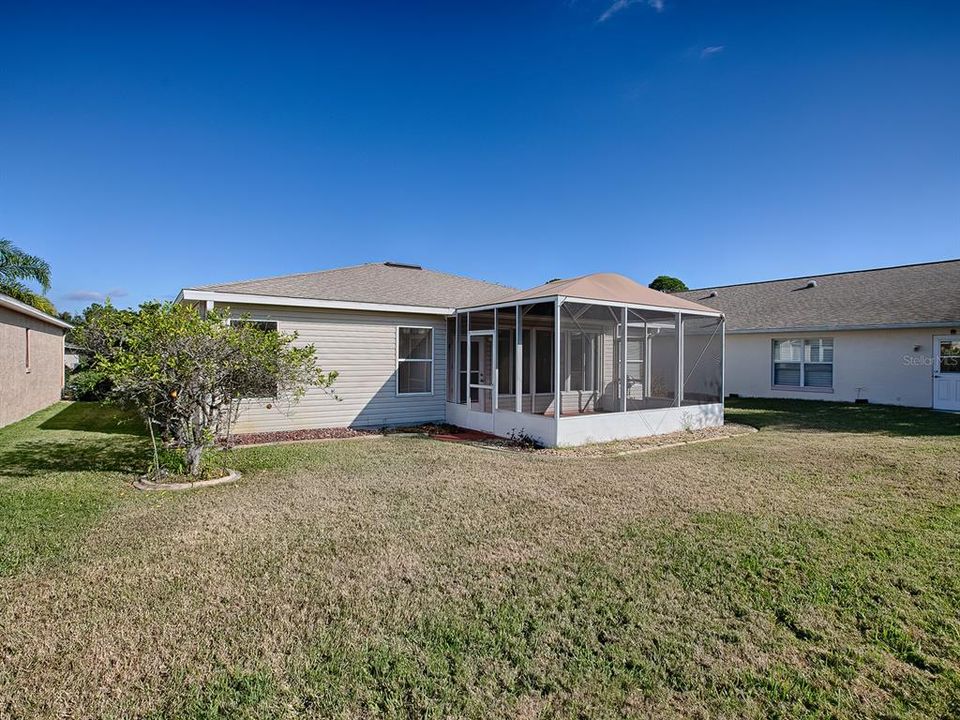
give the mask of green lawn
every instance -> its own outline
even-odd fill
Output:
[[[242,483],[179,494],[142,494],[129,481],[149,463],[148,445],[134,420],[95,405],[63,403],[0,431],[0,717],[626,717],[957,717],[960,703],[960,416],[884,407],[739,400],[728,405],[728,419],[758,426],[759,433],[625,457],[577,459],[509,454],[407,436],[234,450],[226,461],[246,474]]]

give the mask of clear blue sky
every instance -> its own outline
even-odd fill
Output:
[[[53,301],[68,310],[110,291],[121,305],[174,294],[183,286],[392,259],[520,286],[593,271],[620,271],[644,282],[663,272],[697,286],[960,257],[960,2],[698,2],[679,0],[541,0],[531,2],[242,3],[3,3],[0,18],[0,235],[50,260],[54,270]]]

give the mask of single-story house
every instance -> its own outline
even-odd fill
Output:
[[[297,405],[289,405],[271,398],[245,400],[235,430],[242,433],[345,426],[380,426],[442,421],[503,436],[524,435],[551,446],[617,439],[723,424],[723,313],[692,301],[652,290],[623,276],[605,273],[552,282],[524,291],[399,263],[372,263],[347,268],[183,289],[177,299],[205,310],[228,308],[234,322],[254,322],[267,331],[296,332],[300,342],[315,344],[323,369],[339,371],[335,399],[320,389],[309,390]]]
[[[11,297],[0,294],[0,427],[19,420],[60,400],[64,382],[64,335],[71,325]]]
[[[723,312],[726,318],[726,393],[752,397],[821,399],[851,402],[857,401],[960,411],[960,260],[945,261],[706,288],[683,292],[676,295]]]

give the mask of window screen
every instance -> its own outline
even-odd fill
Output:
[[[834,343],[833,338],[797,339],[773,340],[773,382],[774,386],[829,389],[833,387],[833,371]]]
[[[433,329],[424,327],[398,327],[397,360],[397,394],[432,394],[433,362]]]

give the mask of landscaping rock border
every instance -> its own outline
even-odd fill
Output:
[[[232,483],[241,479],[242,475],[239,471],[228,469],[228,474],[223,477],[191,482],[169,483],[157,483],[147,479],[145,475],[132,484],[136,489],[146,491],[182,491]]]

